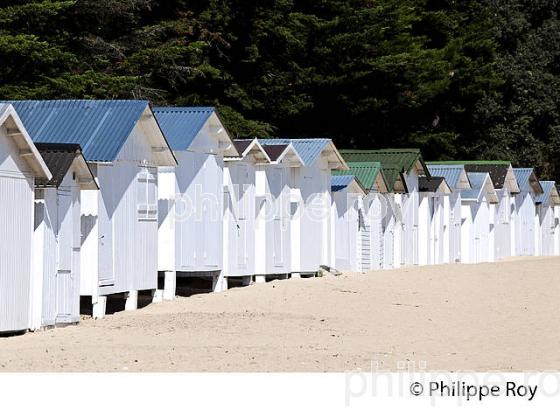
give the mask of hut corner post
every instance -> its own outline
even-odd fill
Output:
[[[225,278],[223,271],[218,275],[213,277],[213,284],[212,286],[213,292],[222,292],[228,290],[228,280],[226,276]]]
[[[93,304],[92,313],[92,317],[95,319],[103,319],[106,313],[107,296],[92,296],[92,306]]]
[[[126,296],[125,307],[125,311],[132,311],[137,310],[138,306],[138,290],[132,290],[127,292]]]
[[[176,291],[176,279],[177,275],[176,271],[164,271],[164,283],[163,296],[163,300],[171,301],[175,299]]]

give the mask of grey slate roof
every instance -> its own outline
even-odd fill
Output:
[[[278,159],[286,149],[289,145],[287,144],[280,144],[276,145],[263,145],[263,148],[271,160],[272,161],[277,161]],[[258,140],[262,143],[263,140]]]
[[[52,174],[52,178],[49,180],[36,179],[36,186],[48,186],[58,188],[67,174],[75,159],[82,154],[80,146],[76,144],[62,144],[39,143],[35,144],[37,148]],[[83,158],[82,160],[84,165],[89,173],[89,177],[92,181],[96,181],[89,167]]]
[[[61,144],[35,143],[36,146],[52,174],[52,178],[49,180],[37,180],[35,184],[42,186],[48,186],[59,187],[77,155],[81,155],[81,150],[79,144]]]
[[[420,176],[418,181],[419,183],[419,192],[437,192],[442,183],[445,183],[446,181],[444,177],[434,176],[428,177],[424,176]]]
[[[254,140],[247,139],[241,140],[243,139],[237,139],[233,141],[233,143],[239,154],[242,155],[245,151],[251,144]]]
[[[148,101],[140,100],[23,100],[21,101],[11,101],[34,142],[45,143],[62,143],[79,144],[87,161],[113,162],[144,111],[149,106]]]

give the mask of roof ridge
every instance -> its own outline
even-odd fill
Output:
[[[178,112],[199,111],[216,111],[216,107],[212,106],[155,106],[151,108],[154,110],[152,111],[165,112]]]
[[[17,100],[12,103],[22,119],[34,142],[62,142],[79,143],[85,156],[88,161],[112,162],[117,156],[144,112],[150,107],[148,100],[124,100],[54,99],[52,100]]]
[[[140,102],[144,103],[149,104],[149,100],[143,99],[21,99],[17,100],[2,100],[2,103],[9,104],[13,102],[22,103],[22,102],[33,103],[55,103],[59,104],[64,103],[102,103],[121,103]]]

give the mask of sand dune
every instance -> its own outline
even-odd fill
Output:
[[[0,339],[0,371],[341,371],[361,369],[369,371],[373,363],[381,369],[395,370],[421,366],[431,370],[464,371],[501,371],[560,370],[560,258],[526,258],[491,264],[420,267],[309,279],[293,279],[233,289],[225,293],[198,295],[148,307],[134,312],[118,313],[97,321],[86,319],[79,325],[15,337]]]

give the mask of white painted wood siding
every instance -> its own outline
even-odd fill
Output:
[[[228,240],[227,258],[224,262],[227,276],[251,276],[255,274],[255,226],[256,214],[255,205],[256,201],[255,192],[255,164],[247,157],[244,161],[227,163],[226,167],[227,171],[226,186],[227,199],[226,208],[227,213],[225,230],[227,230]]]
[[[34,215],[33,202],[33,184],[34,180],[30,169],[19,155],[19,150],[16,145],[6,133],[5,127],[0,126],[0,199],[0,237],[2,241],[0,248],[0,332],[9,331],[25,330],[29,327],[31,310],[31,291],[33,224]]]
[[[158,226],[157,195],[157,170],[153,153],[143,123],[139,122],[120,151],[116,160],[110,164],[94,164],[93,168],[100,188],[100,192],[86,191],[81,192],[82,206],[82,225],[81,294],[94,296],[121,293],[133,290],[145,290],[157,288]]]

